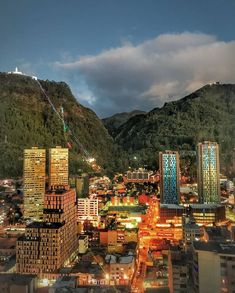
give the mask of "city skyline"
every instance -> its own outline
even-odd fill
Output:
[[[15,293],[60,293],[65,292],[108,293],[209,293],[235,293],[235,42],[235,2],[231,0],[190,1],[186,0],[40,0],[0,1],[0,126],[0,292]]]

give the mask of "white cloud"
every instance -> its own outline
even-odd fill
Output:
[[[225,42],[220,41],[214,36],[198,33],[192,33],[187,32],[179,34],[167,34],[161,35],[154,39],[146,41],[138,45],[134,45],[129,42],[124,44],[118,48],[114,48],[104,51],[97,55],[93,56],[83,56],[72,62],[66,63],[56,62],[56,67],[64,70],[74,80],[84,78],[93,98],[87,100],[100,115],[107,115],[122,111],[127,111],[135,109],[142,109],[149,110],[154,107],[160,106],[166,101],[177,99],[195,90],[205,84],[211,81],[220,81],[226,83],[235,82],[235,41]]]

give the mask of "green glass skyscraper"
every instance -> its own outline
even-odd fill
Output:
[[[198,174],[198,185],[199,203],[220,203],[220,182],[219,177],[220,173],[219,156],[219,146],[216,142],[204,141],[206,142],[199,143],[197,147]]]

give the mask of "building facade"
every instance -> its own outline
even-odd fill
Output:
[[[178,204],[179,202],[179,168],[179,155],[177,151],[167,151],[163,152],[160,152],[159,155],[160,178],[160,187],[161,203],[166,204]]]
[[[50,191],[45,196],[45,201],[43,213],[43,222],[34,222],[26,226],[25,235],[19,238],[17,242],[16,257],[16,272],[23,274],[36,274],[40,277],[50,279],[57,274],[59,269],[71,259],[78,248],[77,229],[77,219],[76,196],[75,190],[70,190],[60,189],[62,190]]]
[[[185,254],[181,251],[177,251],[169,250],[168,257],[168,271],[169,285],[170,293],[186,293],[191,292],[189,288],[188,279],[189,281],[189,273],[188,260],[186,254]]]
[[[97,221],[98,217],[98,199],[82,198],[78,198],[77,201],[78,216],[78,220],[82,221],[85,220],[92,220]]]
[[[89,246],[88,235],[80,235],[78,239],[79,246],[79,250],[78,252],[82,254],[86,253],[86,250],[87,252]]]
[[[46,163],[46,151],[43,149],[39,149],[36,147],[32,147],[34,148],[24,150],[23,178],[24,182],[24,218],[28,219],[37,220],[41,220],[43,216],[43,209],[45,190]]]
[[[67,186],[69,185],[68,178],[68,148],[62,148],[59,146],[55,147],[57,148],[53,148],[49,149],[49,189],[53,189],[57,187],[58,186]]]
[[[122,256],[118,256],[110,254],[107,254],[105,258],[106,266],[105,264],[106,278],[110,283],[112,285],[128,285],[131,281],[134,273],[135,263],[135,259],[133,255]]]
[[[193,243],[193,261],[192,270],[194,290],[195,293],[208,293],[235,292],[235,244],[231,242],[220,243],[212,241],[204,242],[197,241]]]
[[[199,203],[220,203],[220,182],[219,178],[220,174],[219,155],[219,146],[216,142],[204,141],[206,142],[199,143],[197,147],[198,174],[198,187]]]

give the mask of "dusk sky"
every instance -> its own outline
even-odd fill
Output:
[[[136,109],[143,110],[150,110],[155,107],[161,106],[166,102],[177,99],[212,81],[220,81],[224,83],[235,83],[235,0],[106,0],[42,0],[38,1],[26,0],[0,0],[0,72],[9,71],[18,66],[19,70],[30,75],[35,75],[39,78],[67,82],[80,103],[92,109],[102,118],[118,112],[129,111]]]

